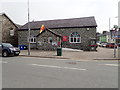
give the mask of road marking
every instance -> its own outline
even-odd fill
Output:
[[[9,63],[5,61],[4,61],[0,61],[0,63]]]
[[[117,64],[105,64],[103,65],[112,66],[120,66]]]
[[[34,64],[30,64],[30,65],[43,67],[54,68],[65,69],[78,70],[86,70],[86,69],[74,68],[68,67],[64,67],[56,66],[44,65]]]

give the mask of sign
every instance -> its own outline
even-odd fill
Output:
[[[120,38],[120,35],[116,35],[118,36],[113,36],[114,39],[116,39]]]
[[[62,41],[68,41],[68,36],[63,36],[62,39]]]
[[[57,46],[57,42],[52,42],[53,47],[54,46]]]

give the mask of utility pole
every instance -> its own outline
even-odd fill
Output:
[[[30,21],[29,18],[30,20],[29,16],[30,18],[29,11],[29,0],[28,1],[28,57],[30,54]]]
[[[116,38],[116,32],[114,30],[114,43],[115,41],[114,48],[114,58],[116,58],[116,41],[115,36]]]
[[[114,40],[114,45],[115,43],[114,48],[114,58],[116,58],[116,43],[115,34],[115,30],[113,33],[114,34],[114,38],[112,37],[112,33],[111,35],[111,40],[113,38]],[[109,17],[109,30],[110,32],[111,24],[111,18],[118,18],[118,16],[114,17]]]
[[[120,0],[118,3],[118,28],[120,31]],[[118,59],[120,59],[120,45],[118,45]],[[119,38],[119,37],[118,36],[118,38]]]

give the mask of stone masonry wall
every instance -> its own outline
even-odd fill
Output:
[[[45,50],[56,50],[58,46],[59,39],[60,38],[50,32],[46,30],[46,31],[42,33],[42,34],[37,37],[37,43],[38,41],[37,47],[38,49]],[[52,38],[52,42],[48,42],[50,41],[48,40],[50,36]]]
[[[41,34],[37,37],[36,38],[36,43],[31,43],[31,49],[35,49],[46,50],[56,50],[57,48],[57,46],[55,45],[52,45],[52,43],[49,43],[48,40],[49,37],[52,37],[53,40],[51,41],[56,42],[56,44],[58,43],[59,39],[57,41],[57,38],[60,38],[50,32],[46,30],[46,31]],[[28,31],[19,31],[18,34],[18,41],[19,45],[24,45],[28,46]],[[37,36],[39,34],[39,30],[31,30],[31,36]]]
[[[2,42],[2,15],[0,15],[0,42]]]
[[[28,30],[23,30],[25,31],[21,30],[23,31],[18,31],[18,45],[24,45],[28,46]],[[34,36],[38,35],[39,31],[40,30],[31,30],[31,35]],[[36,44],[34,43],[35,44],[31,44],[31,48],[36,48]]]
[[[3,15],[2,16],[2,42],[5,43],[10,43],[15,46],[19,45],[18,44],[18,34],[17,29],[13,23],[11,23],[11,21]],[[14,36],[10,36],[10,30],[11,28],[14,29]]]
[[[62,42],[62,46],[66,48],[82,49],[88,48],[87,47],[89,43],[91,38],[96,38],[96,28],[92,27],[94,28],[89,28],[89,30],[86,29],[88,28],[74,28],[60,29],[52,29],[53,31],[58,33],[62,35],[63,36],[68,36],[68,37],[72,34],[70,33],[77,32],[78,32],[79,35],[80,33],[81,39],[81,43],[69,43],[69,38],[68,41],[64,42]]]
[[[69,48],[79,49],[83,49],[87,48],[87,47],[89,44],[90,39],[92,38],[96,38],[96,28],[92,27],[94,28],[89,28],[89,30],[86,29],[88,28],[72,28],[58,29],[51,29],[51,30],[60,34],[63,36],[68,36],[68,38],[71,34],[71,33],[75,32],[79,32],[77,33],[80,34],[81,38],[81,43],[69,43],[69,38],[68,41],[64,42],[62,42],[62,47]],[[18,36],[19,40],[18,38],[19,44],[20,45],[24,44],[22,45],[28,45],[27,40],[28,35],[28,31],[25,30],[24,32],[23,30],[18,32]],[[38,38],[40,42],[42,40],[39,38],[42,38],[47,35],[47,37],[50,36],[55,37],[53,38],[56,39],[56,38],[53,34],[53,36],[48,32],[47,33],[43,33],[43,35]],[[31,35],[37,35],[39,32],[39,30],[31,30]],[[49,48],[53,47],[47,43],[48,45],[49,46],[45,45],[42,46],[48,46],[46,47],[42,47],[45,48],[49,47]],[[36,47],[37,47],[35,43],[34,46],[33,45],[32,43],[31,47]]]

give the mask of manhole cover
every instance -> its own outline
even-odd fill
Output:
[[[66,62],[69,64],[78,64],[75,62]]]

